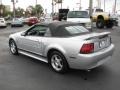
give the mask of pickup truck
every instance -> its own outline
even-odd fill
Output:
[[[104,12],[103,9],[95,8],[93,9],[93,13],[91,17],[91,18],[93,22],[96,22],[96,27],[101,29],[105,27],[106,25],[107,28],[111,28],[115,25],[117,25],[117,17],[116,17],[112,14]]]

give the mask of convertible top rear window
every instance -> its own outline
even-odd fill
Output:
[[[72,35],[84,33],[89,31],[82,26],[69,26],[64,28]]]
[[[54,31],[53,36],[60,37],[67,37],[80,35],[86,33],[90,32],[87,30],[87,29],[80,25],[64,25],[66,26],[61,26],[57,28],[55,32]]]

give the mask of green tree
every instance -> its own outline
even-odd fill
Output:
[[[12,12],[7,10],[5,5],[0,5],[0,17],[10,17],[12,13]]]
[[[31,6],[31,5],[27,7],[26,12],[28,12],[27,16],[35,16],[36,13],[35,10],[34,6]]]
[[[33,6],[28,6],[26,10],[26,16],[35,16],[40,17],[40,16],[43,12],[43,7],[39,4],[38,3],[35,7]]]
[[[16,9],[15,8],[16,15],[17,17],[21,17],[24,16],[24,9],[23,9],[19,7]]]
[[[39,4],[38,4],[35,6],[36,16],[40,17],[40,16],[43,12],[43,7]]]

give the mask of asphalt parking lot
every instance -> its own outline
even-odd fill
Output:
[[[111,60],[103,65],[89,72],[78,70],[71,70],[66,74],[62,75],[54,72],[49,68],[47,64],[44,63],[39,61],[22,55],[16,56],[12,55],[9,50],[8,43],[8,38],[9,34],[20,31],[25,30],[30,27],[26,26],[22,27],[12,28],[8,26],[7,28],[1,28],[0,31],[0,90],[120,90],[120,28],[118,27],[114,27],[113,29],[109,29],[99,30],[100,32],[105,31],[109,31],[111,32],[112,40],[115,45],[115,51],[113,56]],[[94,29],[95,31],[97,30],[95,29]]]

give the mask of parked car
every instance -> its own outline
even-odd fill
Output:
[[[39,22],[38,18],[36,17],[30,17],[28,20],[28,25],[31,26]]]
[[[28,24],[29,18],[25,18],[22,20],[24,24]]]
[[[11,23],[11,27],[23,27],[24,24],[23,23],[19,18],[13,18],[12,22]]]
[[[81,24],[88,29],[91,30],[91,20],[89,15],[87,11],[69,11],[67,17],[67,21],[79,23]]]
[[[92,69],[101,65],[110,59],[113,53],[114,49],[114,44],[112,44],[111,38],[109,34],[111,33],[109,32],[104,32],[100,33],[96,32],[91,32],[79,24],[78,23],[62,22],[53,22],[51,23],[43,23],[37,24],[33,26],[29,29],[28,30],[13,34],[12,33],[9,37],[9,44],[10,50],[12,54],[16,55],[19,53],[23,54],[36,59],[43,61],[47,63],[51,66],[53,70],[59,73],[61,73],[65,72],[70,68],[87,70]]]
[[[12,19],[9,19],[6,21],[7,25],[11,25],[12,21]]]
[[[26,24],[26,18],[22,17],[20,17],[19,20],[24,24]]]
[[[4,18],[0,18],[0,27],[7,27],[7,26],[6,22]]]

